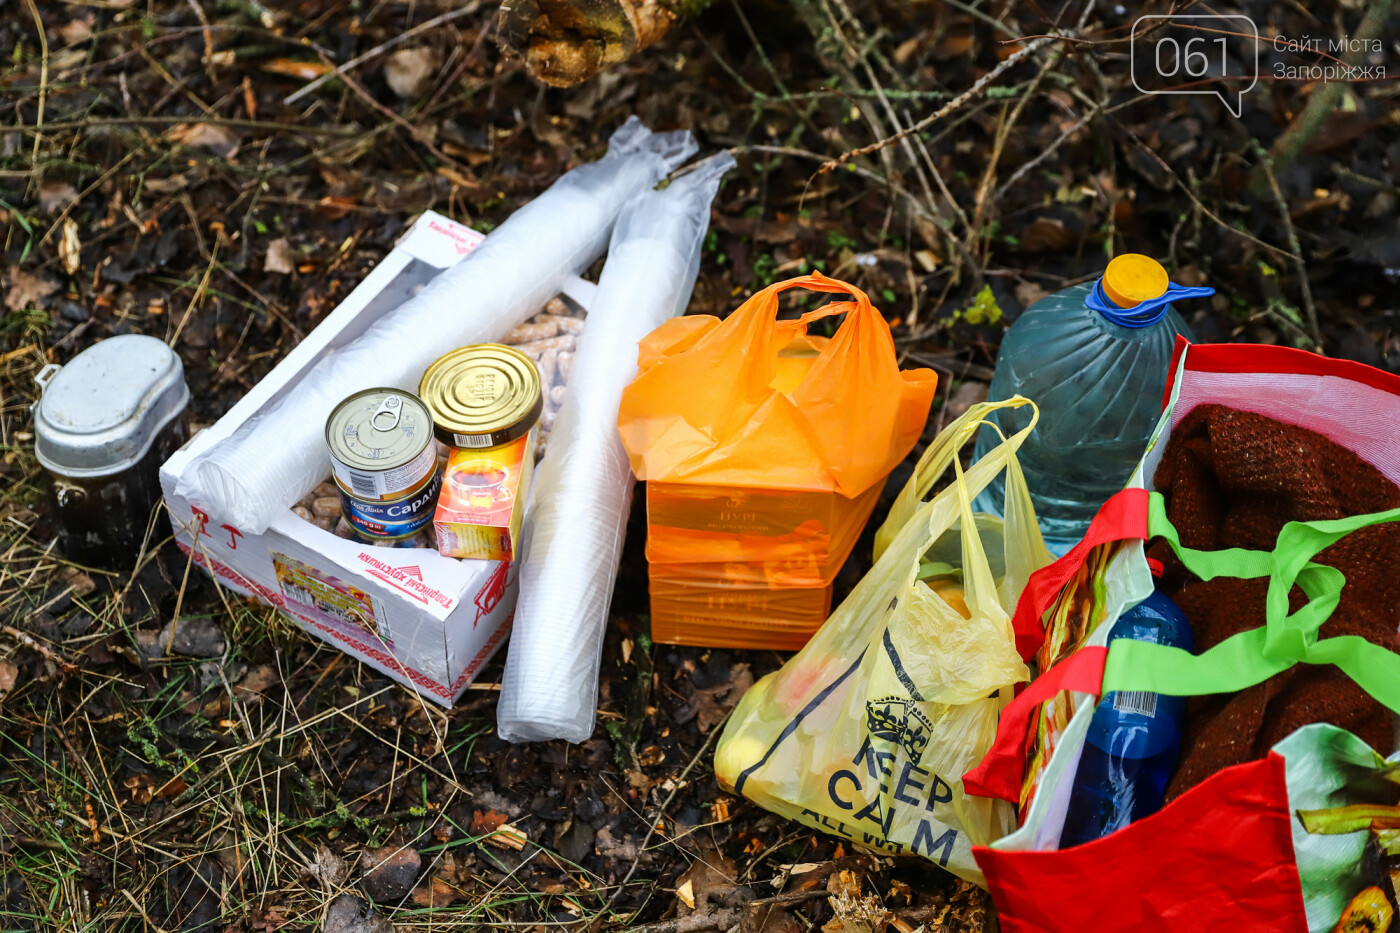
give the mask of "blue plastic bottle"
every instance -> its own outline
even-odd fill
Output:
[[[1127,483],[1159,418],[1176,335],[1191,335],[1170,301],[1213,294],[1211,288],[1186,288],[1170,283],[1163,266],[1145,255],[1125,254],[1112,259],[1101,279],[1062,290],[1031,305],[1006,332],[1001,344],[988,398],[996,402],[1020,394],[1038,403],[1041,421],[1017,454],[1049,549],[1061,555],[1077,542],[1102,503]],[[1029,424],[1029,409],[998,410],[990,416],[1007,437]],[[997,478],[977,501],[977,510],[1002,514],[1005,478]],[[1001,441],[994,431],[984,427],[978,436],[977,453],[979,457]]]
[[[1179,757],[1185,702],[1183,697],[1127,691],[1106,693],[1095,709],[1074,781],[1060,844],[1061,849],[1103,837],[1160,809],[1167,784],[1175,770]],[[1150,596],[1122,614],[1113,626],[1108,639],[1128,638],[1193,650],[1192,634],[1185,616],[1171,599],[1155,590]],[[1154,574],[1161,573],[1161,566],[1152,561]]]

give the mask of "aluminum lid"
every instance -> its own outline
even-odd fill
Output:
[[[477,344],[454,350],[435,361],[424,373],[419,386],[419,394],[432,413],[437,434],[443,442],[455,447],[481,448],[506,444],[527,434],[541,416],[543,404],[540,372],[532,360],[516,348],[495,344]]]
[[[372,388],[355,393],[336,406],[327,420],[326,439],[333,457],[351,469],[369,471],[386,471],[411,463],[431,444],[433,419],[420,399],[408,392],[390,388]]]
[[[36,455],[42,466],[52,472],[72,477],[106,475],[124,470],[143,458],[159,431],[185,408],[190,398],[179,357],[161,340],[145,335],[121,335],[104,340],[79,353],[63,367],[48,367],[36,378],[43,390],[35,412]]]

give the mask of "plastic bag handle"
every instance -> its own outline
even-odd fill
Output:
[[[875,311],[867,293],[855,286],[815,271],[808,275],[796,277],[772,284],[753,295],[744,305],[753,306],[756,313],[762,313],[769,319],[775,321],[778,309],[777,294],[797,288],[832,294],[848,294],[852,301],[833,302],[820,308],[803,313],[798,319],[779,323],[794,327],[799,325],[804,326],[812,321],[850,311]]]
[[[1232,549],[1201,551],[1184,547],[1167,515],[1163,495],[1139,489],[1124,491],[1104,505],[1100,517],[1120,495],[1134,511],[1118,525],[1106,521],[1098,543],[1127,538],[1164,537],[1187,568],[1202,579],[1270,577],[1264,626],[1236,634],[1197,656],[1178,648],[1121,638],[1108,645],[1082,648],[1035,679],[1001,714],[995,743],[979,765],[964,776],[964,788],[969,793],[1017,802],[1024,775],[1032,716],[1040,705],[1064,689],[1093,694],[1130,690],[1183,696],[1233,692],[1258,683],[1299,663],[1334,664],[1385,707],[1400,713],[1400,655],[1355,635],[1317,639],[1317,632],[1337,606],[1345,580],[1340,570],[1310,561],[1314,555],[1357,529],[1400,520],[1400,509],[1327,521],[1287,523],[1280,533],[1274,552]],[[1084,561],[1069,561],[1071,554],[1042,570],[1041,586],[1062,575],[1061,586]],[[1297,613],[1288,614],[1288,595],[1295,582],[1310,599]],[[1054,598],[1029,600],[1030,584],[1017,607],[1050,606]],[[1048,574],[1062,564],[1073,569],[1067,574]],[[1141,524],[1141,533],[1128,534],[1136,522]]]
[[[968,426],[980,424],[994,411],[1028,406],[1032,408],[1030,427],[1034,427],[1038,421],[1039,409],[1032,401],[1019,395],[1003,401],[978,403],[971,406],[964,414],[947,425],[928,446],[916,464],[913,474],[896,498],[885,521],[876,533],[873,553],[876,560],[890,544],[903,526],[914,514],[922,500],[946,472],[949,465],[977,432],[965,430]],[[1019,448],[1026,435],[1022,432],[1012,436],[1013,450]]]
[[[1352,532],[1367,527],[1400,521],[1400,509],[1322,521],[1287,523],[1280,532],[1273,552],[1234,549],[1200,551],[1182,546],[1159,492],[1149,497],[1148,526],[1151,535],[1163,537],[1188,569],[1202,579],[1269,577],[1264,626],[1238,633],[1196,656],[1180,649],[1123,639],[1115,641],[1108,657],[1103,684],[1105,690],[1138,690],[1185,696],[1232,692],[1249,687],[1299,663],[1334,664],[1368,694],[1394,712],[1400,712],[1400,656],[1357,635],[1318,639],[1319,630],[1337,607],[1346,578],[1338,569],[1311,561],[1315,555]],[[1296,583],[1309,599],[1297,612],[1289,613],[1289,592]]]
[[[1126,488],[1108,499],[1095,516],[1082,539],[1062,557],[1032,574],[1017,604],[1012,622],[1018,653],[1028,662],[1039,650],[1044,641],[1045,627],[1041,618],[1056,602],[1063,588],[1081,569],[1093,549],[1103,544],[1126,540],[1145,540],[1148,536],[1148,491],[1140,488]]]
[[[962,776],[964,792],[977,796],[1019,802],[1032,733],[1030,723],[1041,705],[1063,691],[1070,691],[1100,695],[1109,649],[1102,646],[1091,646],[1080,649],[1036,678],[1001,712],[994,741],[978,765]]]

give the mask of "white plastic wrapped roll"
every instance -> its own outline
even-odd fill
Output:
[[[616,425],[622,392],[635,375],[639,341],[667,319],[682,312],[690,300],[713,199],[722,176],[735,162],[726,152],[707,159],[665,189],[643,194],[626,207],[612,236],[608,257],[574,357],[568,390],[532,488],[522,535],[520,592],[498,707],[498,732],[514,743],[561,738],[578,744],[593,732],[601,655],[613,589],[621,555],[634,480]]]
[[[467,344],[494,341],[535,312],[559,290],[565,277],[579,273],[602,253],[620,211],[633,197],[655,185],[697,149],[689,132],[654,134],[633,116],[613,134],[605,158],[572,170],[496,229],[462,262],[438,276],[418,295],[383,316],[355,340],[323,357],[282,399],[215,446],[187,470],[177,492],[246,532],[261,533],[280,515],[331,472],[323,429],[332,408],[355,391],[380,385],[414,391],[426,366],[445,352]]]

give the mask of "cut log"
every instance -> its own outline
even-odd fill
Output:
[[[524,59],[530,73],[543,83],[557,87],[570,87],[584,82],[608,66],[621,62],[660,39],[680,16],[697,11],[707,5],[707,0],[518,0],[505,0],[500,9],[498,33],[502,48]]]

